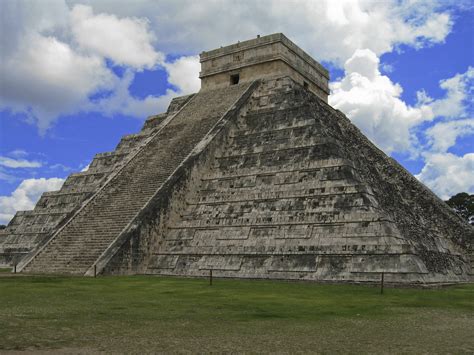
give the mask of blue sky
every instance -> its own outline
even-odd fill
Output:
[[[384,151],[392,156],[443,199],[463,190],[474,194],[474,141],[473,100],[474,66],[474,4],[469,1],[344,1],[322,0],[238,2],[232,1],[109,1],[5,1],[0,2],[2,17],[0,36],[2,59],[0,71],[0,223],[7,223],[16,210],[31,209],[43,191],[58,189],[66,175],[85,168],[97,152],[112,151],[123,135],[137,132],[148,115],[164,112],[172,97],[199,91],[199,52],[266,34],[282,32],[328,68],[331,76],[330,104],[346,113],[357,126]]]

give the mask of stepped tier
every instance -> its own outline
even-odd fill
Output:
[[[378,282],[382,276],[389,283],[418,284],[465,282],[472,280],[474,261],[474,229],[395,161],[378,149],[341,113],[328,105],[329,72],[280,32],[200,53],[200,93],[173,99],[166,112],[148,118],[140,132],[123,137],[114,151],[96,155],[86,171],[70,175],[59,192],[45,193],[32,211],[18,213],[6,229],[0,232],[0,264],[17,263],[22,272],[87,275],[102,274],[137,274],[191,276],[207,276],[210,270],[218,277],[306,280],[326,282]]]
[[[158,130],[167,117],[175,112],[187,102],[193,95],[173,98],[167,113],[149,117],[145,123],[140,133],[123,137],[114,152],[97,153],[86,171],[72,174],[67,178],[60,191],[46,192],[42,194],[33,211],[19,211],[5,229],[0,231],[0,266],[11,266],[18,263],[38,246],[42,245],[64,224],[68,221],[87,199],[91,197],[107,180],[111,173],[121,168],[126,161],[139,149],[146,143],[146,139]]]
[[[147,133],[148,129],[136,134],[124,137],[118,146],[117,151],[132,147],[129,142],[140,146],[136,153],[118,170],[109,173],[110,178],[100,188],[75,214],[61,229],[56,232],[51,240],[20,267],[24,272],[84,274],[94,265],[96,261],[118,237],[124,229],[132,223],[137,214],[158,191],[196,146],[244,93],[249,88],[249,84],[232,86],[225,90],[212,91],[200,93],[186,100],[181,109],[170,116],[151,134]],[[70,175],[65,185],[80,186],[84,183],[99,183],[106,172],[87,172]]]
[[[388,283],[438,283],[468,281],[471,268],[468,251],[473,240],[473,229],[459,219],[447,206],[401,167],[372,144],[341,114],[288,78],[279,78],[262,82],[239,112],[206,148],[194,165],[189,166],[166,204],[157,200],[154,207],[149,207],[121,247],[104,268],[105,273],[144,272],[150,274],[185,276],[206,276],[211,268],[216,277],[270,278],[346,282],[379,282],[382,271]]]
[[[387,282],[411,284],[466,282],[472,278],[474,230],[407,171],[373,145],[345,116],[289,77],[278,77],[207,91],[173,100],[167,113],[149,117],[141,132],[122,138],[115,151],[96,155],[88,171],[70,175],[60,192],[45,193],[33,211],[18,213],[6,229],[12,245],[27,245],[23,252],[31,251],[18,267],[24,272],[91,275],[96,271],[102,274],[129,274],[144,273],[154,275],[207,276],[212,268],[215,277],[229,277],[308,280],[330,282],[378,282],[383,272]]]

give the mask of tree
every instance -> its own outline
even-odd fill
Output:
[[[455,195],[450,198],[446,203],[458,214],[470,224],[474,225],[474,195],[466,193],[467,192],[463,192]]]

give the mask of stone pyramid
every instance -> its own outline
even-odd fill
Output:
[[[18,263],[17,269],[23,272],[89,275],[97,274],[139,274],[207,276],[210,269],[218,277],[311,280],[334,282],[377,282],[383,272],[387,282],[409,284],[468,282],[472,280],[474,229],[463,221],[442,201],[401,166],[371,143],[342,113],[327,104],[329,72],[283,35],[275,34],[235,44],[201,54],[201,90],[197,94],[173,99],[166,113],[149,117],[141,132],[123,138],[114,152],[97,154],[87,171],[70,175],[59,192],[44,193],[33,211],[19,212],[0,236],[0,259],[3,264]]]

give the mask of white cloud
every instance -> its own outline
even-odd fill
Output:
[[[0,156],[0,166],[3,166],[9,168],[38,168],[42,166],[42,163],[38,161],[31,161],[24,159],[13,159],[8,157]]]
[[[277,32],[284,32],[317,59],[332,61],[342,64],[359,48],[368,48],[378,55],[392,51],[399,43],[418,47],[443,42],[452,27],[452,21],[448,12],[441,9],[444,2],[438,1],[401,1],[335,0],[308,0],[286,1],[261,0],[256,2],[215,0],[183,0],[179,1],[167,0],[158,1],[150,0],[143,0],[139,2],[118,2],[111,0],[103,0],[99,2],[89,2],[95,11],[112,13],[122,16],[148,16],[156,33],[158,46],[166,53],[195,53],[261,35]]]
[[[142,118],[165,110],[173,97],[198,91],[200,86],[198,56],[183,56],[173,62],[165,63],[163,54],[153,47],[155,36],[146,17],[118,16],[108,13],[94,13],[90,6],[76,5],[69,9],[65,3],[60,1],[51,4],[51,13],[44,11],[45,6],[32,5],[28,2],[19,1],[16,7],[9,4],[1,9],[6,11],[5,19],[15,18],[16,22],[7,20],[3,28],[6,34],[1,36],[2,54],[0,93],[0,109],[8,109],[16,113],[23,113],[29,120],[37,125],[42,135],[59,117],[84,111],[95,111],[106,115],[121,114]],[[161,96],[150,95],[141,99],[132,96],[128,90],[134,79],[134,72],[146,69],[156,69],[157,65],[168,72],[170,84],[175,87]],[[126,74],[120,79],[106,64],[106,58],[126,68]],[[102,99],[96,100],[91,99],[95,93],[101,93]],[[15,41],[7,39],[14,36]]]
[[[52,1],[48,1],[46,7],[44,1],[23,1],[1,1],[1,8],[2,13],[1,24],[2,35],[0,37],[0,53],[3,59],[10,56],[22,42],[25,36],[34,33],[46,33],[59,35],[68,27],[69,15],[69,9],[65,1],[60,0]]]
[[[379,60],[375,53],[368,49],[356,51],[353,56],[346,61],[344,78],[331,84],[332,93],[329,98],[329,103],[334,107],[346,113],[353,122],[373,141],[387,153],[395,151],[408,151],[413,148],[416,139],[410,130],[422,122],[434,118],[431,109],[425,105],[414,107],[408,105],[399,98],[403,90],[400,85],[392,82],[389,77],[381,74],[379,70]]]
[[[44,177],[39,179],[27,179],[22,181],[20,185],[16,188],[10,196],[0,196],[0,224],[7,224],[14,215],[17,210],[30,210],[34,208],[34,206],[43,192],[57,190],[62,186],[64,179],[54,178],[45,179]]]
[[[109,58],[119,65],[127,65],[138,69],[149,68],[153,68],[158,62],[163,62],[164,56],[153,48],[152,44],[155,39],[153,34],[148,27],[148,20],[141,18],[118,18],[117,16],[104,13],[94,15],[91,7],[83,5],[75,5],[71,12],[71,23],[72,31],[77,41],[81,47],[89,50],[93,53]]]
[[[75,112],[87,101],[88,96],[100,90],[111,89],[116,79],[114,75],[107,69],[103,60],[97,56],[87,56],[77,53],[67,44],[53,37],[47,37],[37,34],[30,34],[24,38],[16,51],[4,60],[0,67],[1,87],[0,106],[8,107],[14,111],[26,113],[35,120],[40,130],[44,132],[58,116]]]
[[[28,119],[36,124],[42,134],[61,116],[79,112],[90,105],[90,97],[99,92],[114,92],[120,89],[123,81],[107,67],[105,57],[109,58],[118,63],[137,69],[152,67],[164,57],[152,47],[153,34],[149,31],[145,20],[133,18],[120,18],[105,14],[93,15],[89,7],[77,6],[70,12],[66,5],[62,6],[57,3],[51,4],[52,14],[58,15],[57,20],[46,11],[38,10],[35,17],[29,8],[30,3],[19,1],[16,7],[9,4],[2,9],[6,12],[2,18],[15,18],[18,24],[8,21],[1,36],[2,52],[2,64],[0,68],[0,109],[8,109],[14,112],[25,114]],[[151,107],[150,99],[142,103],[136,98],[129,106],[137,109],[128,110],[134,115],[143,113],[141,106]],[[16,43],[4,39],[11,35],[16,38]],[[31,9],[35,10],[37,6],[33,5]],[[70,40],[77,37],[77,41]]]
[[[127,115],[135,117],[144,118],[150,115],[166,111],[168,105],[172,98],[178,96],[178,92],[168,89],[164,95],[158,96],[149,95],[143,99],[138,99],[132,96],[129,89],[135,74],[131,71],[127,71],[119,82],[112,94],[104,98],[90,102],[82,108],[84,111],[99,112],[107,116],[112,116],[118,114]]]
[[[457,139],[466,136],[474,134],[474,119],[463,119],[447,122],[440,122],[427,129],[425,133],[428,138],[431,151],[438,152],[446,152],[451,147],[455,145]]]
[[[107,97],[94,101],[83,107],[84,111],[96,111],[109,116],[120,114],[143,118],[166,110],[172,98],[197,92],[200,88],[200,80],[198,76],[200,67],[199,56],[182,56],[174,61],[162,63],[168,74],[168,81],[175,89],[167,89],[165,94],[159,96],[149,95],[143,99],[136,99],[130,92],[129,88],[134,79],[135,75],[133,71],[127,70],[112,94]]]
[[[469,67],[465,73],[456,74],[456,75],[450,78],[440,81],[440,87],[447,91],[446,97],[441,99],[435,100],[431,99],[424,91],[418,92],[418,98],[430,104],[434,114],[437,116],[442,116],[450,118],[462,117],[466,115],[466,105],[472,104],[472,94],[474,91],[474,67]],[[465,101],[470,100],[470,103]]]
[[[462,192],[474,193],[474,153],[468,153],[461,157],[448,153],[426,154],[426,164],[420,173],[416,177],[423,182],[444,200],[445,200],[457,193]]]
[[[452,27],[449,14],[441,9],[437,2],[401,1],[374,2],[364,0],[342,1],[322,0],[318,2],[301,0],[296,3],[265,0],[251,3],[220,0],[197,1],[185,0],[179,2],[167,0],[158,1],[122,2],[104,0],[99,2],[69,1],[35,2],[19,1],[2,3],[2,35],[0,40],[2,57],[0,107],[23,113],[44,132],[58,117],[79,112],[94,105],[89,100],[96,93],[110,92],[108,101],[96,106],[107,114],[111,112],[122,112],[132,115],[155,113],[167,104],[172,96],[196,91],[199,87],[197,52],[263,34],[282,31],[317,58],[343,63],[359,48],[368,48],[377,55],[391,51],[400,43],[418,47],[443,41]],[[134,71],[155,68],[158,63],[168,71],[170,84],[176,87],[162,97],[150,96],[142,100],[126,95],[123,86],[126,81],[116,76],[106,65],[106,59]],[[186,55],[171,63],[165,63],[163,53]],[[290,22],[289,13],[300,20]],[[122,104],[117,98],[126,98]]]
[[[469,105],[467,101],[473,88],[474,68],[469,67],[466,72],[440,81],[440,87],[446,91],[446,96],[435,100],[429,97],[427,93],[421,90],[417,94],[417,106],[407,105],[400,97],[403,90],[399,84],[392,82],[388,76],[382,74],[379,70],[379,59],[370,49],[358,50],[344,64],[345,76],[338,81],[332,82],[330,86],[332,91],[328,101],[331,105],[347,114],[350,119],[373,141],[388,154],[395,152],[408,152],[413,156],[420,154],[422,148],[415,134],[420,124],[441,117],[445,120],[428,129],[425,133],[428,137],[430,147],[436,151],[445,151],[454,144],[457,137],[472,133],[472,119],[459,120],[469,114]],[[446,119],[458,118],[458,122],[447,122]]]
[[[178,89],[179,93],[183,95],[187,94],[194,93],[200,90],[201,83],[200,82],[199,75],[200,67],[199,56],[183,56],[173,62],[163,64],[168,73],[168,82],[173,85]]]

